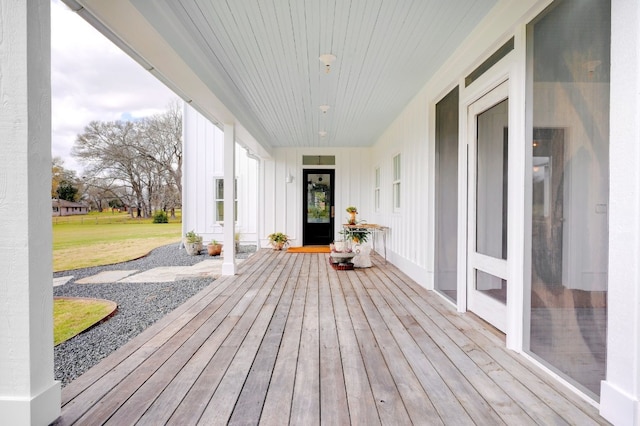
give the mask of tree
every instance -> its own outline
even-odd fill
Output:
[[[130,187],[139,203],[144,199],[142,180],[141,182],[139,159],[137,146],[139,135],[138,125],[133,122],[118,121],[114,122],[103,122],[93,121],[86,126],[83,134],[79,135],[71,152],[85,165],[86,174],[97,178],[110,178],[119,182],[122,187]]]
[[[65,182],[69,185],[75,186],[76,188],[78,187],[76,173],[75,171],[66,169],[64,166],[64,161],[61,157],[57,156],[52,158],[52,170],[51,193],[51,198],[60,198],[59,195],[58,189],[61,183]]]
[[[112,200],[117,199],[121,208],[122,204],[116,193],[117,186],[113,179],[97,177],[88,177],[84,176],[82,183],[82,199],[88,201],[96,210],[101,211],[109,205],[110,206]]]
[[[181,185],[182,167],[182,119],[179,104],[173,103],[165,113],[135,121],[91,122],[76,139],[72,154],[84,164],[86,173],[94,179],[112,180],[114,184],[111,189],[125,204],[136,209],[140,215],[148,217],[157,209],[173,209],[180,204],[182,189]]]
[[[79,189],[70,182],[63,180],[58,186],[57,191],[56,189],[58,199],[74,202],[78,201],[78,195]]]

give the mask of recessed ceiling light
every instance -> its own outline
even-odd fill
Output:
[[[321,130],[320,132],[319,130],[319,134],[321,137],[325,137],[327,134],[327,132],[323,130]]]
[[[330,108],[330,106],[328,105],[321,105],[320,107],[319,105],[319,109],[324,113],[328,113],[327,112]]]

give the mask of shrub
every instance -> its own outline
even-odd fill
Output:
[[[166,212],[162,210],[159,210],[154,213],[153,218],[153,223],[168,223],[168,216]]]

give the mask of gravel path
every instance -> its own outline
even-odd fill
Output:
[[[97,284],[75,284],[76,280],[108,270],[128,270],[135,269],[141,271],[163,266],[189,266],[207,259],[207,255],[190,256],[175,243],[154,250],[144,258],[112,265],[54,273],[54,277],[74,275],[67,284],[53,288],[54,296],[88,297],[112,300],[118,304],[118,311],[113,317],[101,324],[55,347],[54,352],[55,378],[65,386],[115,350],[211,283],[212,279],[189,279],[164,283],[119,283]],[[245,258],[251,253],[238,253],[237,258]]]

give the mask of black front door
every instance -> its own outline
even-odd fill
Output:
[[[303,198],[306,202],[303,208],[303,245],[327,245],[334,241],[334,170],[318,169],[305,169],[303,172],[304,191]]]

